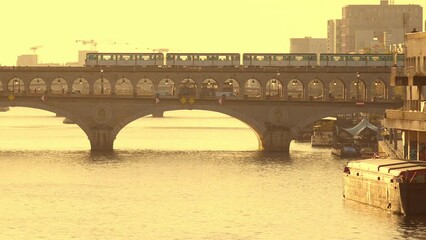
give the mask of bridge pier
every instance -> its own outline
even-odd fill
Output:
[[[113,151],[113,145],[115,138],[116,137],[112,135],[112,129],[110,128],[93,128],[92,131],[90,140],[91,148],[92,151],[109,152]]]
[[[152,115],[154,118],[159,118],[164,117],[164,111],[160,110],[154,110],[154,113],[153,111]]]
[[[261,138],[262,146],[264,151],[271,152],[283,152],[287,153],[289,152],[290,144],[292,140],[292,135],[288,128],[279,126],[270,126],[266,132],[265,132]]]

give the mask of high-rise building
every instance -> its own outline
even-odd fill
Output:
[[[327,52],[330,53],[341,53],[341,24],[342,20],[340,19],[336,19],[334,20],[330,20],[328,21],[327,34]]]
[[[293,53],[322,53],[327,52],[327,39],[325,38],[318,38],[306,37],[304,38],[290,38],[290,52]]]
[[[337,53],[340,46],[343,53],[362,52],[384,52],[389,51],[391,45],[404,43],[404,34],[413,30],[414,28],[420,31],[423,29],[423,8],[419,5],[399,5],[389,4],[389,0],[380,0],[380,5],[348,5],[342,8],[342,18],[340,28],[336,23],[334,34],[329,28],[329,33],[333,33],[328,36],[329,43],[333,43],[333,39],[341,38],[341,43],[339,47],[336,43],[336,51]],[[330,20],[329,25],[330,28]]]

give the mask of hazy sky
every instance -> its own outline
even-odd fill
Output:
[[[17,55],[33,53],[30,48],[34,46],[43,46],[37,50],[40,61],[45,63],[52,62],[64,63],[70,61],[77,61],[77,50],[90,49],[90,45],[76,44],[76,40],[94,40],[98,42],[97,51],[113,51],[150,52],[156,48],[168,48],[172,51],[187,52],[289,52],[289,38],[310,36],[315,37],[326,37],[327,20],[341,18],[341,7],[350,4],[379,4],[380,0],[295,0],[207,0],[123,0],[117,1],[95,0],[77,0],[69,1],[47,0],[9,0],[1,3],[0,65],[15,65]],[[424,7],[425,0],[394,0],[395,4],[419,4]]]

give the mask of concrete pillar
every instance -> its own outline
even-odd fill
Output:
[[[288,96],[288,82],[287,85],[285,81],[282,81],[281,84],[282,84],[281,95],[282,93],[281,98],[287,100]]]
[[[286,128],[280,127],[271,127],[262,135],[261,139],[261,143],[264,151],[271,152],[283,152],[288,153],[289,151],[290,143],[292,139],[290,131]]]
[[[345,100],[351,100],[350,94],[351,95],[350,89],[350,85],[346,85],[348,86],[345,86],[345,90],[344,92],[345,96]]]
[[[116,95],[116,85],[117,81],[110,81],[111,89],[111,95],[114,95],[112,96]]]
[[[112,129],[109,127],[97,127],[91,129],[91,137],[89,138],[91,146],[91,150],[94,151],[109,152],[113,151],[113,144],[116,136],[112,136]]]
[[[329,84],[324,84],[323,87],[323,94],[322,92],[323,96],[323,100],[330,100],[330,94],[329,96],[330,91]]]

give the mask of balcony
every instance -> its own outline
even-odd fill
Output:
[[[389,109],[387,110],[386,111],[386,118],[389,119],[403,120],[414,121],[426,121],[426,112],[421,112],[405,110],[393,110]]]
[[[398,129],[412,131],[426,132],[426,112],[421,112],[405,110],[392,110],[388,109],[386,112],[386,117],[384,121],[384,126],[388,128]]]

